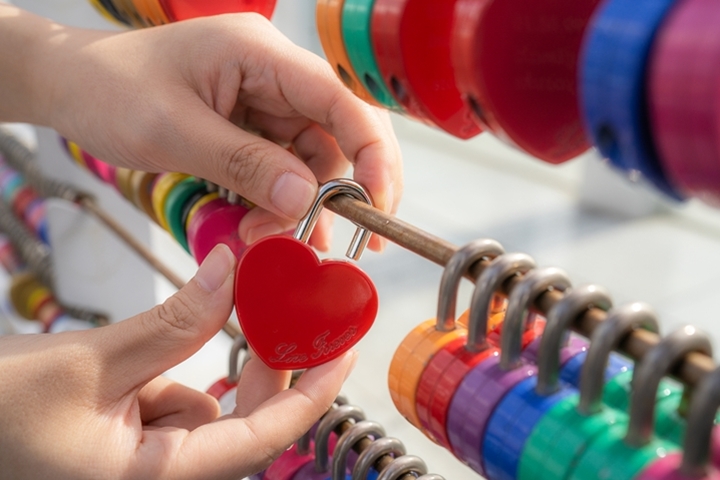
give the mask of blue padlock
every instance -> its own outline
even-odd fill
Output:
[[[386,434],[384,429],[380,424],[370,421],[360,421],[352,426],[341,435],[337,442],[332,461],[332,475],[325,480],[352,480],[352,475],[348,473],[348,457],[353,446],[362,439],[369,437],[375,440],[385,437]],[[367,480],[377,480],[378,473],[371,468],[367,476]]]
[[[523,380],[513,387],[498,404],[486,428],[481,455],[487,476],[494,480],[514,480],[517,476],[518,467],[525,442],[536,424],[551,407],[564,398],[577,392],[571,387],[557,383],[560,360],[541,363],[546,369],[554,364],[556,372],[543,372],[544,378],[555,378],[553,385],[546,384],[543,393],[536,391],[539,377],[535,376]],[[532,271],[516,284],[509,296],[508,304],[501,337],[501,366],[508,370],[520,362],[521,348],[521,337],[529,310],[540,296],[551,288],[562,291],[570,287],[570,281],[565,273],[555,268],[546,268]],[[544,350],[541,345],[540,357],[549,354],[547,341]],[[556,346],[558,350],[552,354],[559,357],[560,339]]]
[[[656,31],[677,0],[606,0],[595,14],[586,32],[579,61],[580,108],[588,133],[604,157],[609,158],[613,165],[628,173],[632,179],[641,174],[665,194],[677,200],[683,200],[682,196],[668,180],[662,169],[651,135],[646,100],[646,65]]]
[[[382,457],[386,455],[392,455],[397,458],[406,454],[405,446],[400,440],[390,437],[383,437],[375,441],[362,451],[352,472],[351,480],[366,480],[370,477],[373,465]],[[384,473],[380,471],[380,476]]]

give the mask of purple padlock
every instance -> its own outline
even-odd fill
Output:
[[[358,407],[350,405],[343,405],[332,409],[322,418],[318,425],[315,435],[315,450],[314,461],[309,462],[299,469],[292,480],[325,480],[331,475],[330,468],[330,457],[334,450],[337,439],[332,431],[342,423],[351,420],[357,422],[365,421],[365,413]]]
[[[464,378],[452,399],[447,416],[447,433],[454,454],[480,474],[484,473],[480,455],[485,428],[497,405],[514,386],[523,380],[537,374],[537,367],[524,359],[520,364],[509,370],[500,367],[500,354],[495,354],[472,369]],[[503,283],[498,279],[506,279],[508,272],[515,272],[521,264],[534,267],[535,263],[529,256],[522,254],[504,254],[493,260],[483,272],[477,280],[474,296],[483,295],[489,285],[499,285]]]

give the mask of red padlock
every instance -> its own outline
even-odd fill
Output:
[[[458,138],[467,139],[479,134],[481,129],[468,104],[464,102],[456,85],[455,72],[451,60],[451,39],[455,5],[457,0],[375,0],[372,21],[372,38],[380,70],[395,99],[413,116],[425,119]]]
[[[275,8],[277,0],[160,0],[163,9],[171,21],[180,21],[198,17],[218,15],[230,13],[251,12],[259,13],[268,18],[271,18]]]
[[[540,2],[527,2],[523,0],[458,0],[456,7],[452,54],[459,88],[483,125],[502,139],[549,163],[562,163],[587,150],[590,146],[582,125],[577,96],[577,62],[584,31],[592,14],[600,0],[552,0]]]

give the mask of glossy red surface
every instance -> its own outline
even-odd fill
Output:
[[[164,11],[172,21],[179,21],[199,17],[223,14],[227,13],[250,12],[256,12],[261,14],[270,19],[275,9],[276,0],[161,0],[160,3]]]
[[[365,335],[375,321],[378,305],[377,293],[371,279],[355,265],[346,261],[330,260],[319,261],[315,253],[308,245],[286,236],[274,236],[262,239],[249,247],[238,263],[235,280],[235,305],[240,324],[249,344],[259,357],[271,368],[282,370],[309,368],[332,360],[347,351]]]

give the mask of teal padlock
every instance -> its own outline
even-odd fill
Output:
[[[587,447],[568,476],[568,480],[584,480],[591,478],[602,480],[630,480],[651,463],[679,450],[679,445],[654,435],[654,427],[656,411],[656,396],[662,377],[671,371],[688,353],[697,352],[712,356],[712,350],[709,337],[692,327],[684,327],[665,337],[643,357],[634,370],[628,418],[619,416],[615,424],[597,436]]]
[[[345,0],[342,15],[342,33],[348,56],[353,67],[358,77],[365,87],[382,106],[401,112],[402,108],[395,100],[384,80],[379,70],[372,43],[371,34],[371,20],[375,0]]]
[[[633,304],[610,311],[606,320],[594,331],[582,370],[579,393],[564,399],[545,415],[532,432],[523,450],[518,475],[519,480],[532,480],[539,478],[546,480],[557,480],[566,479],[575,461],[595,438],[617,423],[619,418],[627,419],[627,414],[602,404],[604,382],[597,380],[604,378],[606,382],[616,371],[608,368],[611,353],[634,329],[641,328],[658,333],[658,323],[654,314],[645,304]],[[547,335],[550,318],[561,310],[569,317],[577,317],[580,312],[590,306],[609,306],[609,295],[598,287],[590,286],[577,289],[570,293],[549,312],[545,335]],[[578,308],[566,308],[561,302],[573,294],[577,301],[573,302]]]

